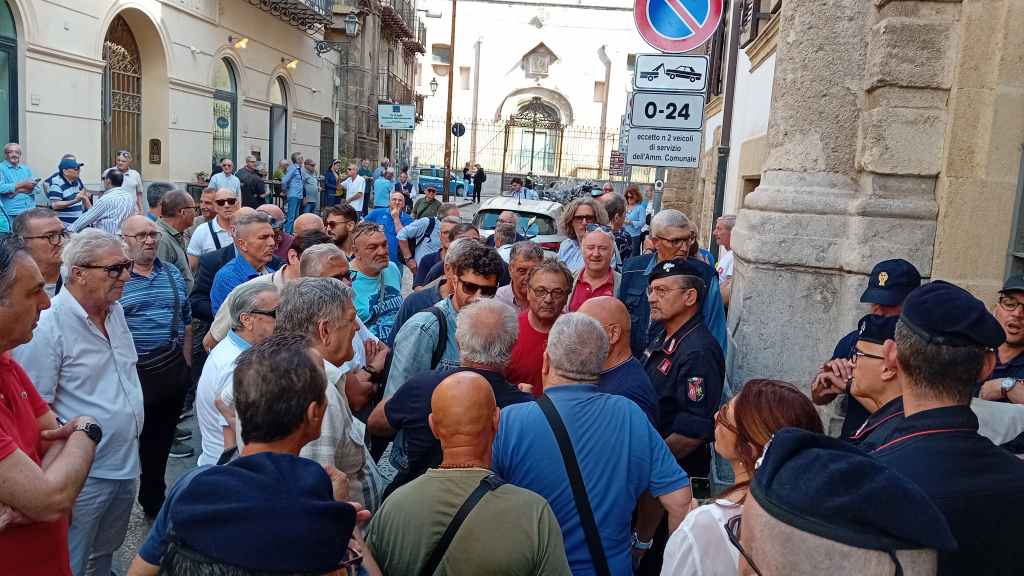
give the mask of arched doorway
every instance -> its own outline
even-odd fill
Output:
[[[288,137],[288,100],[287,87],[282,77],[276,77],[271,85],[270,98],[271,105],[270,114],[270,145],[271,159],[268,165],[275,166],[282,159],[288,156]]]
[[[326,174],[326,171],[330,168],[330,164],[336,156],[335,147],[335,122],[330,118],[324,116],[321,120],[320,149],[320,160],[319,169],[321,174]]]
[[[237,98],[237,82],[234,68],[230,61],[222,58],[215,62],[213,81],[214,93],[212,118],[213,118],[212,166],[215,170],[222,159],[226,157],[231,159],[236,166],[239,164],[236,154]]]
[[[107,62],[103,75],[102,159],[105,166],[112,166],[118,150],[128,150],[135,159],[141,159],[142,123],[142,79],[141,56],[137,42],[126,20],[119,14],[112,21],[104,41],[102,58]]]
[[[7,3],[0,0],[0,142],[18,142],[18,93],[17,60],[17,33],[12,13]]]
[[[556,107],[535,96],[519,107],[518,111],[509,118],[505,127],[505,164],[502,171],[539,175],[543,174],[552,175],[560,172],[559,160],[564,126],[560,121],[560,115]]]

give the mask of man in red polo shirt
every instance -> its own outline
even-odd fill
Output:
[[[506,373],[507,380],[515,385],[528,384],[533,388],[526,390],[538,397],[542,392],[542,373],[543,353],[547,345],[548,333],[556,320],[562,314],[571,290],[572,275],[568,268],[558,260],[553,258],[546,258],[532,269],[529,276],[527,293],[528,309],[519,315],[519,336],[512,350]]]
[[[69,514],[91,466],[96,445],[103,434],[94,419],[82,416],[64,424],[40,397],[23,369],[8,355],[11,349],[29,341],[41,311],[49,307],[49,299],[44,290],[45,282],[38,268],[17,239],[0,239],[0,326],[5,327],[0,333],[0,574],[70,576],[68,541]]]
[[[614,249],[614,239],[609,228],[605,229],[599,225],[588,225],[588,231],[582,238],[580,243],[584,261],[584,267],[574,274],[574,284],[571,298],[569,302],[568,311],[577,311],[584,302],[592,298],[603,296],[613,296],[617,293],[621,277],[618,272],[614,271],[611,265]]]

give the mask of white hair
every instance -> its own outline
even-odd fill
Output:
[[[98,253],[108,248],[115,247],[126,253],[126,247],[123,241],[117,236],[95,228],[88,228],[73,235],[66,241],[62,253],[61,276],[65,282],[72,282],[71,269],[76,266],[91,265]]]
[[[456,336],[461,360],[492,367],[506,367],[511,357],[512,349],[518,339],[518,320],[516,311],[510,306],[500,301],[492,299],[482,299],[466,307],[458,313]]]
[[[652,217],[650,226],[651,232],[656,235],[664,231],[668,228],[689,229],[690,225],[690,220],[683,212],[673,209],[666,209],[660,211]]]
[[[609,345],[606,332],[598,321],[584,314],[578,313],[563,314],[556,320],[548,335],[547,352],[551,369],[558,374],[576,382],[585,383],[594,382],[598,380],[608,353]]]

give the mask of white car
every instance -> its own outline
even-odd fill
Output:
[[[512,197],[495,197],[484,202],[475,215],[473,223],[480,231],[482,237],[486,238],[492,235],[501,211],[514,211],[519,217],[517,229],[518,233],[541,245],[546,250],[557,251],[565,236],[559,232],[558,225],[562,212],[562,204],[544,200],[529,200]]]

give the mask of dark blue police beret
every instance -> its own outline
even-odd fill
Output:
[[[918,336],[929,343],[950,346],[978,346],[995,349],[1005,341],[1005,333],[998,322],[981,301],[959,286],[943,281],[934,281],[912,292],[905,301],[900,320]]]
[[[862,317],[858,325],[858,340],[870,342],[878,344],[882,344],[887,340],[894,339],[895,335],[895,328],[899,318],[898,316],[882,316],[870,314]]]
[[[692,276],[703,280],[703,275],[699,269],[686,259],[680,258],[681,259],[666,260],[655,265],[648,279],[653,280],[673,276]]]
[[[914,265],[904,259],[893,259],[880,262],[874,266],[870,275],[868,286],[861,297],[860,302],[891,306],[900,305],[910,293],[921,285],[921,275]]]
[[[842,440],[794,428],[786,428],[776,433],[768,445],[751,481],[751,494],[766,512],[781,522],[805,532],[858,548],[886,551],[916,549],[955,550],[956,543],[943,515],[921,489],[910,480]]]
[[[239,459],[227,465],[213,467],[198,473],[173,501],[171,519],[177,539],[185,546],[217,562],[260,572],[332,572],[345,560],[348,543],[354,529],[356,513],[350,504],[335,501],[330,480],[323,468],[314,461],[285,454],[260,453]]]

